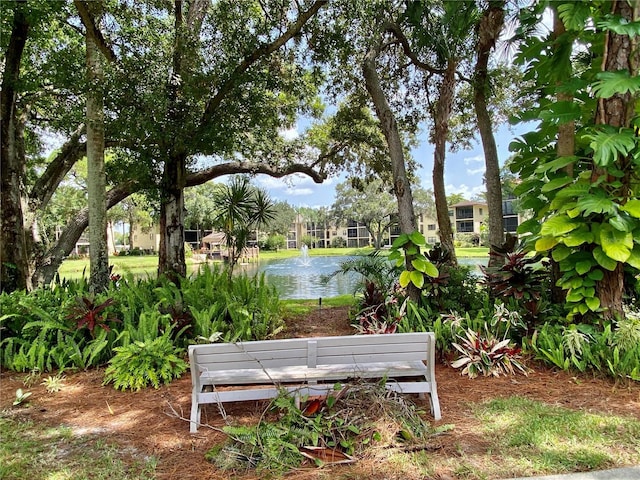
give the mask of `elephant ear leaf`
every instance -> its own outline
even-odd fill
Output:
[[[626,212],[630,215],[635,218],[640,218],[640,200],[634,199],[629,201],[624,205],[620,209]]]

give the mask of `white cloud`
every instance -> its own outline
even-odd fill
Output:
[[[461,194],[464,198],[469,199],[481,193],[485,192],[484,186],[482,185],[471,187],[465,184],[456,185],[450,184],[446,184],[445,190],[448,195],[453,194]]]
[[[480,154],[472,157],[465,157],[462,161],[466,164],[464,165],[469,165],[473,163],[482,162],[484,162],[484,156]]]
[[[296,125],[290,129],[280,130],[278,134],[286,140],[290,141],[295,139],[299,137],[299,133],[297,127],[297,125]]]
[[[294,188],[287,190],[286,194],[293,196],[300,196],[311,195],[313,192],[313,190],[309,188]]]
[[[477,175],[485,172],[485,166],[480,166],[480,167],[473,169],[467,169],[466,171],[468,175]]]

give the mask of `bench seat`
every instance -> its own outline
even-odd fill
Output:
[[[283,388],[298,395],[318,395],[332,390],[335,382],[342,380],[384,378],[388,388],[403,393],[428,393],[433,416],[437,420],[441,419],[435,379],[435,337],[433,333],[415,333],[341,336],[337,337],[317,337],[220,344],[193,345],[189,347],[192,381],[192,405],[190,423],[190,431],[195,433],[200,422],[201,406],[205,404],[274,398]]]

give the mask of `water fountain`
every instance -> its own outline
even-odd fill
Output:
[[[309,266],[311,262],[310,261],[308,250],[308,246],[307,245],[303,245],[300,250],[301,255],[300,257],[300,261],[299,263],[303,266]]]

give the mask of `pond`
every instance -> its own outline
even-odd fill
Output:
[[[345,275],[339,274],[325,281],[325,277],[339,269],[339,265],[352,257],[344,256],[308,256],[303,253],[298,257],[279,259],[261,260],[257,263],[252,263],[238,266],[237,270],[251,275],[264,273],[268,283],[277,287],[281,299],[303,299],[326,298],[347,294],[353,294],[359,278],[358,274],[352,273]],[[488,258],[461,258],[458,262],[462,265],[476,266],[480,264],[486,264]]]

